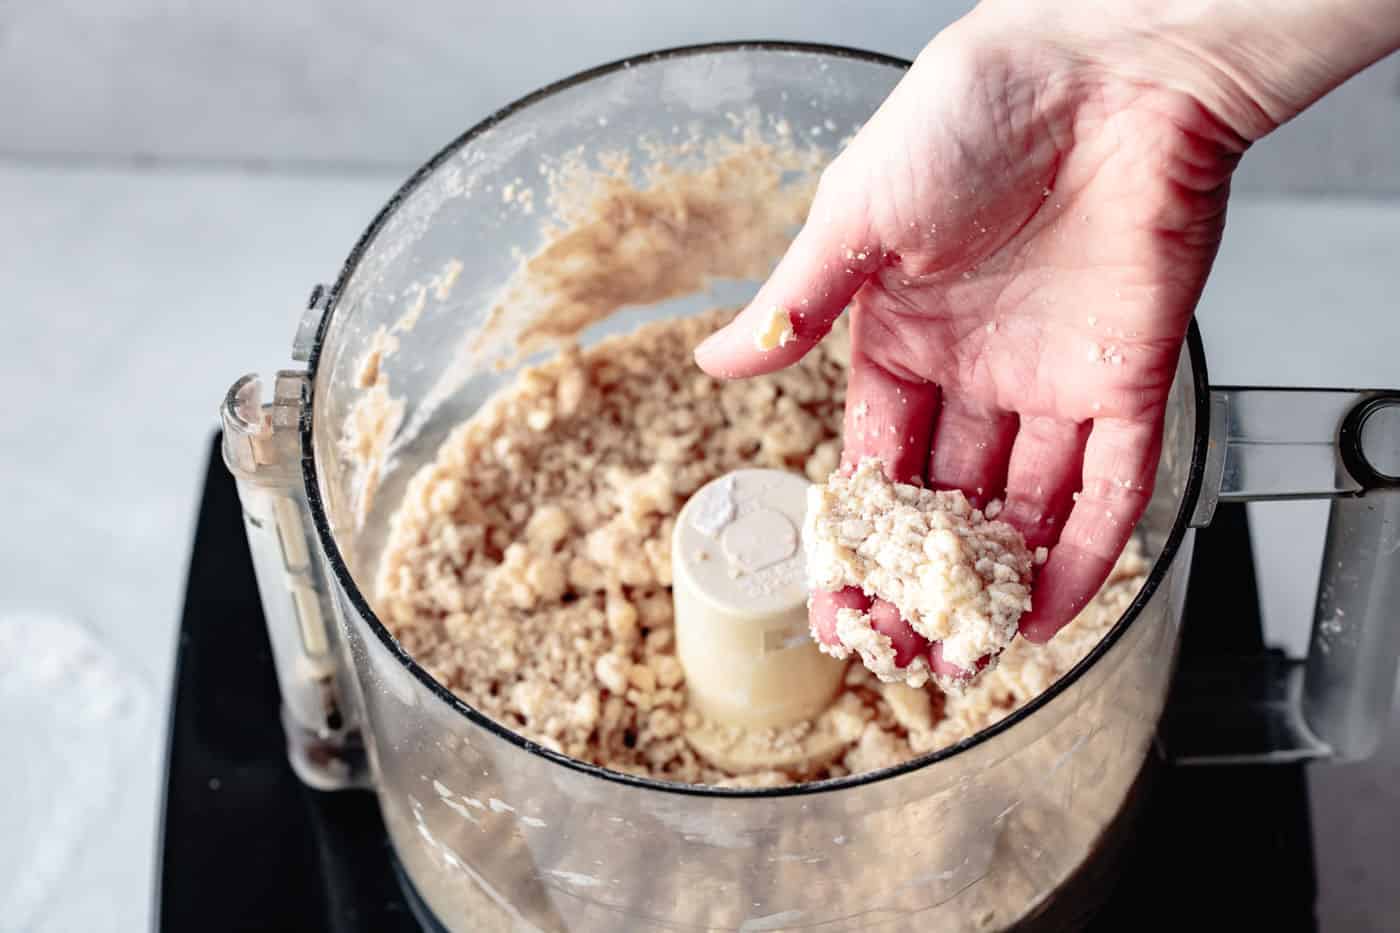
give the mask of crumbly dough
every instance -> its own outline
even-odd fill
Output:
[[[695,345],[727,319],[725,312],[654,323],[528,369],[443,443],[435,459],[413,479],[394,517],[376,588],[376,608],[400,642],[440,681],[485,714],[547,747],[614,770],[685,782],[751,787],[834,777],[889,766],[956,741],[1006,715],[1061,675],[1106,632],[1141,583],[1140,556],[1048,647],[1013,642],[997,668],[961,694],[880,682],[858,664],[848,670],[843,694],[818,722],[735,737],[687,708],[683,671],[674,654],[668,547],[675,517],[688,496],[707,482],[736,468],[758,466],[796,470],[821,483],[836,465],[848,358],[844,324],[792,369],[755,379],[722,383],[699,372],[690,360]]]
[[[674,654],[669,546],[675,518],[688,496],[709,481],[740,467],[771,467],[822,476],[835,459],[846,373],[844,332],[791,369],[755,380],[721,384],[693,365],[692,349],[730,315],[716,312],[654,324],[583,350],[569,348],[547,363],[528,369],[444,442],[434,462],[413,479],[394,517],[376,585],[377,608],[397,638],[434,676],[484,713],[553,749],[627,772],[686,781],[720,782],[738,776],[705,764],[681,734],[700,722],[686,709],[683,674]]]
[[[836,591],[849,586],[892,603],[918,634],[941,644],[944,659],[970,673],[984,657],[994,662],[1015,636],[1020,616],[1030,608],[1030,586],[1033,557],[1020,532],[1003,522],[988,519],[959,491],[935,491],[889,480],[879,459],[865,458],[849,476],[834,472],[826,483],[809,488],[805,540],[809,583],[814,590]],[[841,658],[855,651],[881,681],[904,681],[914,688],[929,680],[929,667],[921,657],[905,668],[897,668],[890,638],[872,629],[869,617],[856,609],[839,610],[835,630],[841,643],[828,651]]]

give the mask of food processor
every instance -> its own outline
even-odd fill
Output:
[[[881,771],[777,788],[747,789],[678,784],[611,771],[558,754],[480,714],[439,683],[397,644],[372,608],[370,585],[393,509],[449,431],[512,379],[520,360],[464,358],[463,346],[490,331],[493,297],[558,218],[542,199],[508,211],[501,192],[541,174],[541,162],[583,152],[626,152],[637,169],[664,151],[647,141],[674,133],[697,141],[730,136],[748,112],[756,133],[789,136],[828,155],[878,107],[908,65],[896,59],[833,47],[764,43],[692,47],[648,55],[585,72],[514,103],[454,141],[408,180],[362,235],[333,286],[315,288],[292,344],[305,369],[278,372],[267,401],[256,376],[238,380],[223,405],[224,459],[236,478],[277,670],[290,762],[306,784],[321,791],[373,788],[406,881],[443,929],[566,930],[991,929],[1070,926],[1089,909],[1080,880],[1102,869],[1130,829],[1174,668],[1194,534],[1223,502],[1325,497],[1332,507],[1309,655],[1303,661],[1222,670],[1214,696],[1192,698],[1219,708],[1211,727],[1184,737],[1178,755],[1201,762],[1365,757],[1377,743],[1394,690],[1400,630],[1390,617],[1400,589],[1400,390],[1212,388],[1199,334],[1193,325],[1175,377],[1155,492],[1138,531],[1152,567],[1137,598],[1099,644],[1054,685],[1003,720],[952,746]],[[391,455],[356,464],[346,454],[368,359],[389,373],[395,399]],[[584,344],[651,318],[694,312],[721,302],[711,293],[636,302],[582,334]],[[709,292],[742,296],[755,282],[712,282]],[[392,357],[375,354],[387,333],[398,342]],[[451,296],[424,310],[424,289]],[[405,298],[417,305],[403,327]]]

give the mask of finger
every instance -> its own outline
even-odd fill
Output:
[[[872,627],[890,638],[895,654],[895,665],[899,668],[905,668],[919,656],[927,656],[930,649],[929,641],[914,631],[902,617],[894,605],[884,600],[876,599],[871,604],[869,611]]]
[[[741,378],[775,371],[795,363],[823,338],[858,290],[882,262],[868,230],[842,218],[858,216],[853,202],[841,202],[839,208],[828,206],[830,199],[818,194],[805,225],[751,303],[729,324],[702,342],[695,352],[696,362],[709,374],[718,378]]]
[[[1073,498],[1080,485],[1084,451],[1089,425],[1045,417],[1023,417],[1012,447],[1008,468],[1005,506],[998,519],[1009,523],[1023,534],[1029,547],[1053,546],[1058,539],[1074,502]]]
[[[924,475],[931,431],[940,399],[936,384],[902,379],[870,361],[853,348],[852,365],[848,379],[845,413],[843,463],[851,467],[866,457],[875,457],[881,460],[890,479],[897,482],[915,482]]]
[[[814,593],[809,604],[809,624],[813,634],[822,645],[835,646],[841,644],[835,629],[837,611],[848,608],[864,612],[870,608],[871,600],[859,588],[849,587],[837,592],[819,591]]]
[[[1019,423],[1015,413],[990,411],[964,402],[959,398],[945,398],[935,425],[928,473],[931,486],[937,489],[961,489],[978,509],[984,507],[989,500],[1001,497],[1006,485],[1008,465]]]
[[[930,667],[934,674],[956,680],[970,680],[973,676],[987,667],[991,659],[990,655],[980,658],[976,663],[973,671],[968,671],[949,662],[944,659],[942,645],[939,641],[930,645],[928,658]]]
[[[1161,421],[1146,423],[1114,419],[1096,419],[1086,445],[1083,464],[1083,485],[1057,544],[1040,571],[1032,593],[1032,609],[1021,620],[1021,633],[1033,642],[1046,642],[1085,607],[1103,584],[1147,506],[1153,488],[1161,441]]]
[[[842,609],[849,608],[868,613],[871,627],[890,638],[895,654],[896,666],[903,668],[921,655],[928,655],[930,643],[917,633],[904,621],[895,606],[883,600],[873,600],[856,587],[848,587],[838,592],[819,592],[812,595],[809,618],[813,633],[820,642],[829,646],[841,644],[835,628],[836,613]],[[944,664],[948,671],[954,674],[960,669]]]

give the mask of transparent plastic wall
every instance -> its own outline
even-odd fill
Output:
[[[634,143],[645,134],[731,134],[735,116],[751,108],[786,120],[804,142],[826,147],[868,117],[902,74],[896,62],[806,50],[749,47],[657,57],[544,92],[429,165],[359,246],[333,298],[333,314],[314,357],[313,435],[319,494],[337,546],[329,559],[346,567],[358,587],[337,589],[336,600],[375,782],[396,852],[413,884],[442,924],[453,931],[530,928],[543,930],[897,928],[911,917],[928,930],[996,929],[1028,915],[1054,926],[1093,903],[1090,897],[1052,898],[1077,873],[1087,878],[1108,862],[1145,765],[1172,671],[1192,540],[1182,503],[1196,429],[1196,378],[1185,358],[1177,378],[1158,490],[1141,530],[1151,556],[1175,539],[1169,562],[1158,561],[1134,608],[1066,686],[964,745],[886,772],[774,791],[721,791],[643,781],[570,762],[491,725],[434,683],[388,639],[366,600],[390,515],[408,481],[449,431],[513,374],[485,367],[462,375],[445,399],[438,388],[520,256],[538,244],[551,210],[540,200],[532,214],[501,210],[503,188],[518,178],[535,178],[539,159],[576,149],[630,149],[639,167],[649,156]],[[380,328],[392,329],[435,273],[460,262],[448,300],[434,298],[382,366],[410,427],[384,467],[373,502],[360,512],[362,474],[341,459],[341,442],[366,353]],[[585,333],[585,342],[652,316],[692,312],[717,304],[714,295],[698,295],[657,308],[633,309]]]
[[[1125,811],[1140,779],[1170,678],[1189,555],[1184,550],[1122,638],[1064,693],[996,735],[945,758],[891,776],[875,774],[778,793],[697,793],[573,768],[475,725],[406,673],[398,659],[360,625],[351,626],[351,641],[363,689],[378,792],[396,851],[414,885],[442,924],[452,930],[510,929],[509,919],[543,930],[692,929],[788,928],[863,929],[904,918],[941,930],[998,929],[1027,914],[1087,911],[1107,886],[1093,883],[1069,901],[1051,897],[1078,872],[1110,875]]]

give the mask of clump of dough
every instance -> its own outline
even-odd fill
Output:
[[[796,337],[788,311],[780,306],[775,306],[769,311],[755,337],[755,347],[761,351],[769,351],[786,345]]]
[[[1021,615],[1030,608],[1030,583],[1034,557],[1019,532],[1004,522],[990,520],[958,491],[936,491],[888,480],[879,459],[866,458],[849,477],[834,473],[826,483],[809,489],[806,541],[809,584],[815,589],[835,591],[851,586],[894,605],[916,633],[942,646],[943,659],[970,673],[984,657],[994,660],[1014,638]],[[919,687],[929,680],[928,664],[920,657],[905,668],[896,668],[891,639],[871,628],[869,616],[851,608],[839,611],[835,625],[840,646],[826,646],[835,654],[856,652],[882,681],[904,681]]]

